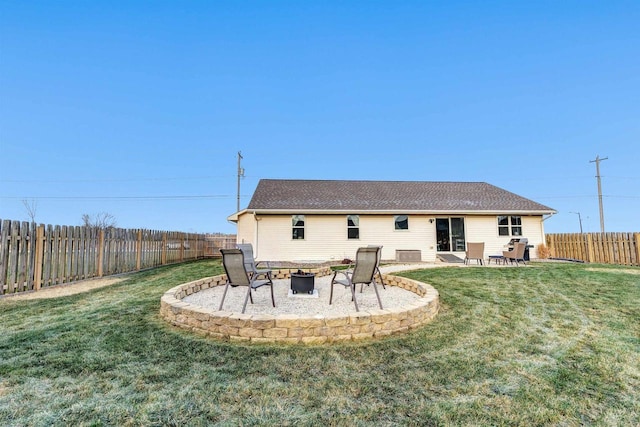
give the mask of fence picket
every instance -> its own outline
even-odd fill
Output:
[[[90,228],[91,227],[80,227],[80,241],[79,264],[79,274],[82,279],[87,279],[88,275],[88,243],[87,234]]]
[[[54,242],[52,264],[53,272],[50,281],[50,285],[55,285],[59,283],[58,278],[64,276],[64,260],[62,259],[63,247],[64,242],[63,237],[63,231],[61,226],[56,225],[54,231]]]
[[[630,252],[630,248],[631,238],[630,234],[624,233],[619,233],[619,244],[621,248],[621,254],[622,262],[626,265],[631,265]]]
[[[11,226],[9,220],[0,221],[0,295],[6,292],[8,286],[7,278],[9,266],[8,264],[9,252],[9,231]]]
[[[34,290],[37,291],[42,287],[42,283],[44,259],[44,244],[45,242],[44,237],[45,233],[45,229],[44,225],[36,226],[34,222],[35,232],[36,239],[33,244],[34,252],[33,261],[34,261],[30,271],[33,271]]]
[[[27,222],[22,222],[20,225],[18,240],[18,250],[17,248],[18,256],[18,266],[17,287],[16,291],[20,292],[28,290],[27,278],[28,256],[29,228]]]
[[[51,272],[51,253],[53,240],[52,239],[52,225],[42,226],[44,230],[42,245],[43,245],[42,272],[41,287],[45,287],[49,286],[49,280]]]
[[[38,244],[38,239],[35,222],[31,221],[28,225],[29,238],[27,242],[27,264],[25,273],[26,281],[26,285],[28,290],[32,290],[36,287],[35,272],[35,263],[36,251]]]
[[[605,259],[603,249],[604,245],[603,244],[602,238],[602,234],[596,233],[598,234],[593,234],[596,244],[596,257],[595,262],[604,263]]]
[[[19,236],[20,224],[17,220],[11,223],[10,239],[8,251],[9,253],[8,265],[9,269],[9,275],[8,279],[9,288],[7,289],[8,293],[12,293],[16,292],[19,268],[18,264]]]

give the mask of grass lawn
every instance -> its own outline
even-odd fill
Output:
[[[158,317],[160,296],[174,285],[223,272],[219,261],[208,260],[135,273],[119,284],[82,294],[47,300],[20,301],[0,300],[0,426],[133,425],[462,425],[614,425],[640,425],[640,269],[598,265],[540,263],[527,268],[443,268],[401,273],[437,287],[443,308],[434,322],[409,334],[383,340],[310,347],[299,345],[241,345],[219,342],[173,328]]]

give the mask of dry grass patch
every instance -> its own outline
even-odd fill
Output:
[[[625,274],[640,275],[640,269],[622,268],[586,268],[585,270],[587,271],[600,272],[608,273]]]
[[[44,288],[37,291],[7,295],[0,298],[0,304],[4,300],[21,301],[43,299],[56,298],[78,294],[113,285],[121,282],[127,278],[121,277],[106,277],[86,280]]]

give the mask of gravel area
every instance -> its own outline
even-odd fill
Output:
[[[344,315],[355,311],[355,307],[351,299],[351,293],[349,289],[339,285],[334,285],[333,303],[329,305],[331,275],[315,278],[314,286],[317,291],[317,295],[299,294],[290,294],[290,279],[274,280],[274,291],[276,307],[272,307],[269,286],[264,286],[256,290],[253,294],[254,305],[248,302],[245,314],[269,314],[274,315],[293,314],[302,315],[308,317],[316,315]],[[393,286],[388,286],[384,289],[378,285],[383,308],[395,308],[404,306],[413,301],[418,300],[418,296],[412,292]],[[217,310],[224,291],[224,286],[217,286],[185,297],[182,301],[199,306]],[[237,312],[241,311],[246,293],[246,287],[230,287],[224,302],[223,310]],[[365,286],[362,293],[358,284],[356,297],[361,311],[379,308],[373,285]],[[394,265],[382,267],[381,272],[385,273],[422,268],[433,265]]]

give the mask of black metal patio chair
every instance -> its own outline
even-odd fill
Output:
[[[331,281],[330,298],[329,304],[332,304],[333,292],[334,284],[338,284],[350,289],[352,294],[352,300],[357,311],[359,311],[359,307],[356,299],[355,284],[373,284],[376,295],[380,308],[383,308],[375,279],[375,275],[379,271],[377,268],[379,259],[378,254],[380,250],[379,246],[372,247],[362,247],[357,250],[355,265],[352,271],[336,271],[333,276]],[[343,275],[343,278],[337,278],[338,275]]]
[[[220,303],[219,310],[222,310],[229,286],[247,286],[247,291],[241,313],[245,312],[248,299],[253,305],[252,291],[266,285],[270,286],[272,303],[275,308],[275,301],[273,289],[273,283],[270,276],[265,279],[257,280],[258,275],[252,274],[247,270],[243,252],[239,249],[221,249],[223,260],[223,264],[227,278],[223,295]]]
[[[254,255],[253,248],[251,243],[243,243],[235,245],[242,251],[244,256],[244,261],[247,271],[253,276],[258,276],[262,275],[266,276],[265,278],[271,279],[271,275],[272,271],[270,268],[264,269],[259,269],[258,266],[262,261],[255,261]],[[269,267],[268,262],[266,267]]]

